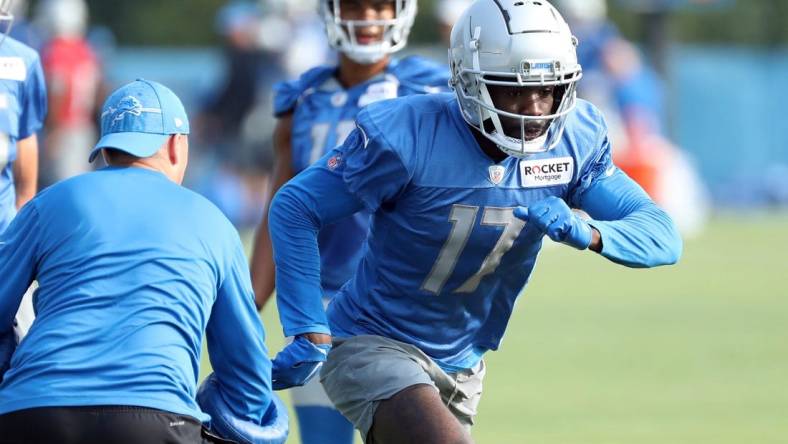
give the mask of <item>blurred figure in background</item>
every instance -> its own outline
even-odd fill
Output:
[[[1,0],[0,5],[0,56],[2,62],[0,66],[0,234],[5,230],[17,213],[37,192],[38,182],[39,146],[37,132],[41,130],[47,111],[47,95],[44,77],[39,56],[35,50],[5,34],[12,28],[13,19],[10,0]],[[20,305],[20,309],[15,319],[15,336],[23,337],[34,317],[31,292],[27,292]]]
[[[322,19],[317,13],[318,7],[318,0],[262,0],[264,6],[264,15],[262,27],[264,32],[261,38],[261,43],[270,50],[281,54],[281,65],[287,78],[296,77],[309,69],[326,63],[335,61],[335,55],[328,44]]]
[[[101,86],[102,76],[98,58],[85,37],[88,19],[88,9],[84,0],[44,0],[37,5],[36,22],[48,38],[42,49],[42,61],[48,86],[50,111],[46,123],[46,136],[42,161],[42,182],[44,186],[90,170],[90,165],[84,161],[96,134],[95,119],[99,98],[103,93]]]
[[[272,150],[270,143],[273,126],[271,119],[259,119],[271,113],[271,85],[283,77],[279,52],[267,42],[281,37],[282,30],[264,20],[264,9],[260,4],[249,1],[237,0],[226,3],[216,15],[216,29],[224,43],[223,49],[225,68],[224,79],[205,104],[200,119],[203,170],[196,188],[218,206],[237,227],[251,227],[259,221],[260,207],[266,196],[266,187],[272,162]]]
[[[706,190],[686,153],[670,141],[666,134],[665,88],[656,71],[642,58],[638,49],[622,37],[616,27],[607,17],[607,6],[605,0],[556,0],[556,7],[563,13],[579,41],[578,60],[583,68],[583,79],[578,95],[597,104],[605,114],[609,125],[615,163],[646,190],[673,218],[683,235],[690,236],[699,232],[708,218],[709,204]]]
[[[204,110],[203,123],[206,127],[204,131],[208,142],[232,156],[236,148],[237,137],[242,121],[254,105],[264,69],[270,69],[272,64],[270,55],[263,52],[258,44],[258,39],[261,11],[257,4],[246,1],[233,1],[222,7],[218,13],[216,20],[216,27],[224,42],[223,51],[226,67],[226,76],[213,98],[208,101]]]
[[[38,170],[38,143],[37,132],[41,129],[47,111],[46,88],[39,55],[35,50],[7,35],[13,23],[9,0],[2,0],[0,4],[0,57],[2,61],[0,65],[0,234],[4,231],[21,207],[25,205],[37,192]]]
[[[299,79],[275,85],[274,114],[278,119],[274,135],[275,163],[271,186],[272,194],[286,182],[340,144],[354,128],[354,119],[361,108],[371,103],[406,95],[436,92],[448,89],[448,69],[417,56],[400,59],[391,58],[391,54],[403,48],[415,19],[417,6],[415,0],[322,0],[319,7],[330,45],[339,52],[339,64],[316,67],[304,73]],[[321,230],[319,237],[322,269],[321,281],[326,304],[352,274],[358,264],[368,230],[369,213],[359,212]],[[302,442],[306,444],[350,444],[353,438],[352,425],[334,409],[316,378],[305,386],[293,389],[292,397],[299,420]],[[299,336],[302,332],[285,331],[286,335],[296,337],[291,346],[275,358],[282,372],[274,372],[275,389],[303,385],[314,373],[325,356],[320,347],[329,345],[316,339]],[[266,209],[257,234],[252,261],[252,274],[258,308],[262,308],[274,290],[274,265]]]
[[[201,115],[196,145],[202,150],[199,165],[195,167],[197,179],[193,186],[217,205],[238,228],[256,227],[260,219],[260,209],[270,196],[269,188],[273,159],[272,136],[275,124],[270,118],[273,108],[272,85],[279,80],[296,75],[331,58],[322,22],[316,12],[318,3],[314,0],[274,0],[268,1],[232,0],[219,9],[216,18],[216,32],[222,36],[225,68],[224,79],[206,101]]]
[[[472,0],[438,0],[434,6],[434,14],[439,24],[441,38],[444,44],[448,46],[450,41],[450,36],[452,27],[462,14],[473,2]]]

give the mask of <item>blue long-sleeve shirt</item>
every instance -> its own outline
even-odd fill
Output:
[[[0,384],[0,414],[21,409],[50,406],[131,405],[154,408],[207,420],[195,400],[203,335],[206,331],[211,364],[221,384],[222,394],[236,416],[259,423],[270,403],[270,363],[264,343],[264,330],[255,309],[247,262],[236,230],[216,207],[200,196],[170,181],[162,174],[148,169],[112,167],[72,178],[46,189],[25,206],[0,238],[0,333],[6,338],[23,295],[34,278],[39,285],[34,297],[36,318],[28,334],[19,345]]]
[[[542,234],[513,216],[512,210],[554,195],[589,213],[602,238],[604,257],[631,267],[647,267],[676,262],[681,252],[681,240],[670,218],[650,200],[642,189],[612,164],[606,126],[597,109],[581,100],[568,119],[561,142],[551,151],[521,159],[510,157],[496,163],[482,152],[463,118],[452,93],[429,96],[398,99],[370,105],[357,116],[357,128],[343,144],[282,188],[274,200],[269,217],[277,271],[278,306],[286,336],[315,331],[341,337],[365,334],[381,335],[418,346],[447,371],[475,366],[484,352],[498,348],[516,298],[529,279],[542,243]],[[362,208],[373,214],[363,257],[354,276],[339,292],[325,314],[320,303],[320,266],[316,236],[321,227]]]

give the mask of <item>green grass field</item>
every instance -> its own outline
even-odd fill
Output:
[[[527,290],[519,301],[500,350],[487,355],[488,371],[474,437],[478,443],[633,444],[788,443],[788,253],[788,214],[743,218],[717,217],[702,236],[686,242],[684,256],[678,266],[651,270],[632,270],[617,266],[598,256],[558,246],[545,249]],[[271,354],[282,346],[281,332],[273,306],[264,313]],[[291,418],[291,443],[299,443],[295,419]]]

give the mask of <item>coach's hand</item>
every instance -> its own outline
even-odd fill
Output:
[[[330,336],[324,335],[311,335],[328,338],[327,343],[314,343],[301,334],[277,354],[272,363],[272,385],[274,390],[280,390],[296,386],[301,386],[305,384],[316,375],[324,363],[331,348]]]
[[[197,393],[196,399],[202,410],[211,416],[211,420],[207,427],[210,432],[224,439],[246,444],[280,444],[286,442],[289,430],[287,409],[275,393],[271,392],[271,403],[260,424],[236,417],[222,396],[219,382],[215,374],[211,374],[202,383]]]
[[[529,226],[538,230],[556,242],[561,242],[581,250],[588,248],[593,239],[592,228],[569,208],[565,201],[557,197],[552,196],[525,207],[519,207],[514,210],[514,215],[520,219],[526,221]]]

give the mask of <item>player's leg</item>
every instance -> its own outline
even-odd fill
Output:
[[[418,443],[464,444],[472,442],[471,438],[457,419],[444,404],[435,387],[428,385],[416,385],[407,388],[388,399],[379,403],[376,410],[372,427],[368,435],[367,442],[377,444]]]
[[[425,354],[414,346],[378,336],[359,336],[351,338],[335,340],[335,344],[321,373],[321,381],[329,397],[340,412],[352,422],[367,442],[378,442],[368,438],[374,422],[377,428],[373,435],[385,442],[470,442],[469,432],[481,394],[481,380],[484,373],[477,368],[453,375],[447,374]],[[381,418],[376,414],[377,409],[384,404]]]
[[[450,374],[444,372],[435,365],[430,365],[425,368],[436,387],[423,386],[410,387],[378,405],[370,434],[375,444],[406,442],[433,442],[460,443],[471,442],[470,432],[482,392],[482,381],[486,372],[485,362],[481,361],[473,368]],[[464,433],[450,434],[458,430],[453,423],[459,424]],[[403,428],[403,424],[408,424],[408,428]],[[437,394],[433,388],[438,388]],[[427,387],[431,390],[422,390]],[[437,397],[437,402],[432,401]]]
[[[303,387],[295,387],[290,390],[291,397],[298,421],[301,440],[302,444],[353,444],[353,425],[338,411],[334,408],[317,377],[313,379]]]

